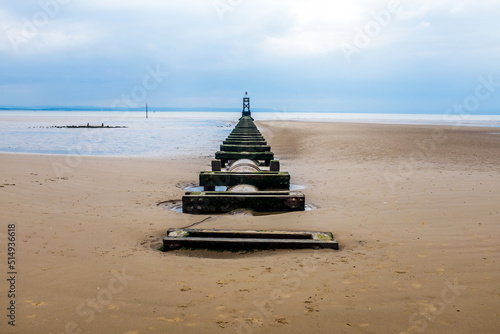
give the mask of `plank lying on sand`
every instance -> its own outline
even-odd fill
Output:
[[[172,228],[167,230],[167,234],[163,240],[164,250],[168,250],[177,249],[183,247],[235,249],[269,249],[286,248],[290,249],[309,248],[322,248],[339,249],[338,244],[331,232],[295,231],[243,230],[224,229],[226,230],[204,229],[178,229]]]

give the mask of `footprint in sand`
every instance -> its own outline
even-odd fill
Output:
[[[187,282],[182,281],[178,281],[177,280],[176,285],[181,285],[184,287],[180,288],[180,291],[184,292],[192,290],[191,289],[191,287],[187,286]]]
[[[42,302],[34,302],[31,300],[27,300],[25,301],[33,306],[46,306],[47,304],[48,303]]]
[[[228,283],[228,282],[224,280],[220,280],[215,283],[217,284],[221,287],[223,287],[227,285]]]
[[[275,321],[276,322],[280,324],[283,324],[284,325],[289,323],[289,320],[287,318],[281,317],[280,318],[276,318]]]
[[[229,323],[229,322],[221,320],[220,320],[215,323],[217,323],[219,327],[224,328],[226,328]]]

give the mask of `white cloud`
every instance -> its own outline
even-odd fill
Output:
[[[421,21],[421,23],[420,21],[417,27],[417,29],[427,29],[431,27],[433,25],[429,22],[425,21]]]
[[[390,0],[357,0],[349,1],[327,0],[220,0],[232,7],[221,18],[211,0],[166,1],[162,0],[100,0],[70,1],[15,54],[4,31],[8,28],[22,29],[23,18],[31,19],[40,8],[37,0],[7,3],[0,11],[0,55],[10,60],[0,65],[2,76],[0,84],[9,83],[7,78],[19,77],[18,82],[33,91],[38,89],[29,78],[49,75],[69,89],[84,89],[74,82],[97,80],[96,72],[110,82],[106,87],[88,84],[88,95],[105,96],[111,101],[120,89],[129,90],[137,84],[145,67],[159,64],[173,73],[165,82],[165,93],[156,95],[160,104],[168,105],[169,101],[165,96],[181,101],[217,93],[213,100],[220,100],[244,86],[280,94],[299,91],[325,104],[341,99],[353,90],[368,100],[374,89],[353,89],[366,81],[375,82],[394,78],[390,85],[406,87],[413,76],[421,76],[423,67],[430,75],[438,76],[440,68],[448,68],[453,77],[445,80],[456,81],[465,71],[480,72],[495,70],[499,55],[500,33],[497,22],[500,11],[500,1],[486,0],[418,0],[400,0],[402,12],[377,34],[352,64],[346,64],[339,47],[342,42],[352,43],[357,31],[375,20],[372,13],[387,9]],[[33,94],[47,99],[49,104],[57,104],[61,94],[47,94],[51,86],[43,87],[44,94]],[[12,100],[14,95],[0,91],[0,100]],[[412,87],[415,92],[424,88]],[[446,89],[446,84],[435,89]],[[80,104],[76,99],[69,104]]]
[[[336,26],[353,24],[362,19],[364,8],[357,2],[319,0],[314,2],[308,1],[294,1],[289,5],[290,11],[296,15],[300,24],[305,27],[317,26],[322,27],[336,25]]]

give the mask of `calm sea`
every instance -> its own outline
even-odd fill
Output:
[[[114,156],[178,156],[201,155],[212,156],[222,142],[232,130],[241,113],[223,112],[150,112],[147,120],[143,112],[45,111],[0,111],[0,152],[51,154],[101,155]],[[385,124],[429,124],[463,126],[479,126],[500,127],[500,115],[433,115],[397,114],[328,113],[259,112],[258,112],[251,115],[257,120],[290,120],[336,122],[380,123]],[[125,126],[127,128],[81,129],[56,128],[52,126],[87,125]]]

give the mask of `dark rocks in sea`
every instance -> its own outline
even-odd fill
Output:
[[[88,122],[87,125],[76,125],[58,126],[51,126],[51,128],[127,128],[127,126],[108,126],[110,125],[105,126],[103,122],[101,125],[90,125]]]

